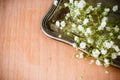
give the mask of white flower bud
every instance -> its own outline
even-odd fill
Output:
[[[59,21],[55,21],[57,22],[55,23],[58,28],[60,26],[60,22]]]

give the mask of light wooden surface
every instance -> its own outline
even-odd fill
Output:
[[[81,74],[83,76],[83,80],[120,80],[120,69],[119,69],[112,67],[109,68],[109,74],[105,74],[105,70],[104,67],[97,67],[95,64],[91,65],[89,64],[89,60],[82,60],[78,61],[78,60],[74,58],[74,54],[78,52],[70,46],[64,43],[60,42],[54,40],[49,38],[43,34],[40,28],[42,19],[44,15],[45,15],[49,8],[52,3],[52,0],[0,0],[0,80],[80,80],[80,79]],[[85,74],[84,72],[87,68],[87,72]]]

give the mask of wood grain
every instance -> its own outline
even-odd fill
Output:
[[[78,52],[70,46],[66,44],[49,38],[43,34],[40,28],[42,19],[50,7],[53,1],[51,0],[0,0],[0,80],[80,80],[80,79],[81,74],[83,76],[83,80],[120,80],[120,69],[118,69],[114,67],[110,67],[109,70],[109,74],[105,74],[105,68],[103,67],[97,67],[95,64],[91,65],[89,64],[89,60],[82,60],[78,61],[78,60],[74,58],[74,54]],[[87,72],[85,74],[84,72],[87,68]]]

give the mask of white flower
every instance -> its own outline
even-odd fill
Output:
[[[87,38],[87,42],[91,44],[95,41],[94,40],[90,38]]]
[[[110,72],[107,70],[105,70],[105,73],[108,74]]]
[[[89,15],[90,22],[91,21],[93,21],[93,19],[91,15]]]
[[[97,8],[100,8],[102,4],[103,3],[97,3]]]
[[[57,6],[58,2],[58,0],[54,0],[54,5]]]
[[[114,45],[113,44],[113,48],[114,48],[116,52],[119,52],[120,50],[118,46]]]
[[[120,52],[119,51],[117,55],[120,56]]]
[[[87,28],[85,34],[85,36],[93,34],[92,33],[92,32],[90,28]]]
[[[84,27],[81,26],[83,25],[79,25],[78,28],[78,30],[84,32],[85,30],[84,31]]]
[[[76,24],[73,23],[72,26],[74,28],[76,28]]]
[[[118,39],[120,39],[120,35],[118,35]]]
[[[107,52],[107,50],[106,49],[102,49],[101,52],[104,56]]]
[[[91,64],[95,63],[94,62],[94,60],[92,60],[88,63]]]
[[[107,67],[111,64],[110,63],[109,60],[105,58],[104,61],[104,66]]]
[[[106,27],[106,30],[109,31],[112,29],[110,27]]]
[[[81,14],[79,10],[80,9],[75,9],[74,11],[76,15],[77,16]]]
[[[119,32],[119,28],[117,24],[114,29],[116,31],[114,32]]]
[[[65,15],[68,17],[70,17],[70,14],[68,13]]]
[[[59,24],[61,24],[61,27],[65,27],[66,24],[65,21],[63,21]]]
[[[108,17],[103,17],[102,20],[102,22],[104,22],[108,21]]]
[[[106,22],[102,22],[101,25],[103,27],[105,27],[107,23]]]
[[[118,10],[118,5],[115,5],[115,7],[114,5],[112,9],[114,13],[115,12]]]
[[[71,45],[75,48],[77,48],[77,44],[75,43],[74,43]]]
[[[86,11],[87,14],[90,13],[91,10],[94,10],[93,6],[89,6]]]
[[[113,36],[113,33],[109,33],[110,36]]]
[[[83,59],[81,58],[84,58],[84,53],[82,52],[80,52],[79,57],[79,58]]]
[[[109,11],[110,13],[110,8],[105,8],[104,11],[108,13]]]
[[[74,4],[75,6],[78,5],[78,1],[74,1]]]
[[[86,17],[83,22],[84,26],[85,24],[86,26],[89,21],[88,17],[87,19]]]
[[[98,30],[104,30],[104,28],[107,24],[108,17],[107,19],[107,17],[103,17],[102,20],[101,24],[98,28]]]
[[[112,47],[113,45],[113,41],[107,42],[109,41],[105,41],[103,44],[103,46],[107,48],[108,49]]]
[[[101,66],[102,64],[100,60],[96,60],[96,65]]]
[[[86,2],[84,0],[80,0],[77,6],[79,8],[82,10],[84,10],[82,9],[86,6]]]
[[[104,30],[104,27],[103,26],[99,26],[98,29],[99,30]]]
[[[74,39],[74,41],[78,42],[79,41],[79,37],[77,36],[75,36]]]
[[[72,29],[73,31],[76,30],[76,24],[73,23],[72,25]]]
[[[55,24],[57,24],[55,25],[59,27],[60,26],[60,22],[58,21],[57,20]]]
[[[63,37],[61,36],[63,35],[58,35],[59,38]]]
[[[116,53],[112,53],[111,56],[112,59],[116,59],[117,58],[117,54]]]
[[[100,51],[98,49],[94,49],[92,52],[92,56],[95,58],[98,58],[100,54]]]
[[[64,3],[64,6],[67,7],[70,5],[68,3]]]
[[[73,0],[69,0],[70,3],[73,3]]]
[[[86,47],[86,43],[85,42],[81,42],[79,46],[80,46],[81,49],[85,49]]]

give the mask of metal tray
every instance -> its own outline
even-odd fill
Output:
[[[57,11],[61,14],[57,14],[57,17],[56,16],[55,14],[54,16],[54,13],[60,5],[61,5],[65,2],[69,0],[58,0],[58,6],[56,6],[52,4],[51,7],[48,12],[45,16],[42,21],[42,24],[41,29],[44,34],[49,37],[56,40],[66,43],[72,46],[72,45],[74,42],[74,41],[71,37],[67,36],[64,37],[64,36],[61,38],[58,37],[61,32],[57,31],[55,28],[51,28],[51,25],[49,24],[51,20],[55,17],[56,18],[58,18],[62,15],[62,12]],[[92,2],[90,1],[95,2],[103,2],[106,6],[106,4],[110,5],[108,4],[112,5],[115,5],[116,3],[119,7],[120,5],[120,0],[88,0],[88,1]],[[120,68],[120,56],[118,57],[114,60],[113,59],[113,64],[112,65],[118,68]],[[81,51],[85,52],[86,54],[87,52],[81,49]],[[120,12],[117,12],[118,15],[120,15]],[[65,13],[64,10],[63,12]]]

